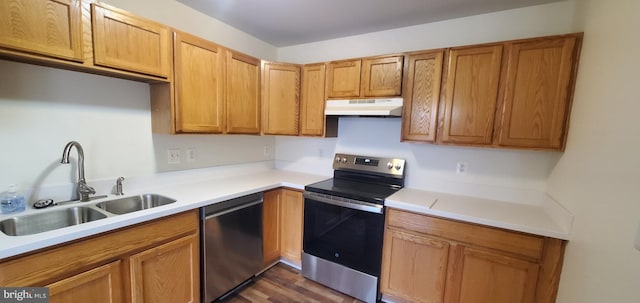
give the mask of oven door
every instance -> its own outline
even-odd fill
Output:
[[[363,207],[363,204],[358,205],[329,198],[329,199],[316,196],[312,193],[305,192],[304,207],[304,223],[303,252],[374,276],[379,277],[381,268],[384,221],[384,212],[381,206],[376,206]]]

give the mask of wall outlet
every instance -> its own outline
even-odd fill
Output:
[[[270,155],[270,147],[266,145],[265,144],[263,151],[264,156],[267,157]]]
[[[194,162],[197,160],[197,156],[196,149],[194,148],[187,148],[186,151],[186,161],[189,162]]]
[[[463,161],[458,161],[457,163],[456,170],[456,174],[466,174],[468,167],[468,163]]]
[[[181,163],[181,150],[179,149],[169,149],[168,152],[168,158],[167,163],[170,164],[177,164]]]

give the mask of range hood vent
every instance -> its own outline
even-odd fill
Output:
[[[388,99],[365,99],[343,100],[327,100],[325,110],[325,115],[330,116],[379,116],[400,117],[402,113],[403,98],[390,98]]]

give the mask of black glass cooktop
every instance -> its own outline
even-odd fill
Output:
[[[383,205],[386,198],[399,190],[402,186],[378,183],[347,179],[337,178],[333,178],[304,186],[306,191],[332,195],[346,198]]]

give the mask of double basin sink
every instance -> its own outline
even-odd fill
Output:
[[[9,236],[18,236],[29,235],[94,221],[106,218],[110,216],[124,214],[152,208],[177,202],[177,200],[156,194],[143,194],[140,195],[104,201],[93,205],[83,206],[77,206],[40,213],[16,216],[0,221],[0,231]]]

